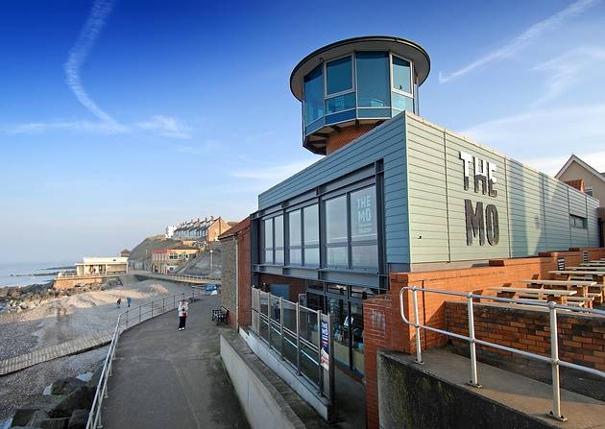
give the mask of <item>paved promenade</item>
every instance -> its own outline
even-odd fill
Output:
[[[249,427],[234,391],[220,360],[218,329],[210,319],[211,309],[220,306],[217,297],[205,297],[190,306],[190,313],[185,331],[177,331],[177,319],[175,311],[170,312],[131,329],[120,337],[112,376],[109,381],[109,397],[104,401],[102,419],[105,428],[151,429],[156,428],[228,428],[232,429]]]
[[[84,352],[108,344],[111,340],[113,330],[100,332],[72,340],[59,344],[34,350],[34,351],[7,359],[0,360],[0,376],[6,375],[45,362],[58,358]]]

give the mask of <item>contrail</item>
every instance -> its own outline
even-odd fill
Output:
[[[101,32],[112,9],[115,2],[114,0],[94,0],[91,11],[80,33],[76,42],[70,51],[68,58],[64,66],[66,77],[66,82],[80,103],[101,121],[118,126],[118,122],[98,106],[94,100],[89,96],[81,81],[80,72],[81,67]]]
[[[589,8],[600,2],[600,0],[577,0],[566,8],[551,16],[534,24],[507,44],[452,73],[448,74],[439,73],[439,82],[444,83],[460,77],[476,69],[492,62],[511,57],[527,45],[534,39],[540,36],[547,31],[558,27],[568,19],[580,14]]]

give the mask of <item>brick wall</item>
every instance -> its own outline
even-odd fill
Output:
[[[306,287],[305,280],[295,278],[276,275],[266,274],[260,274],[259,280],[261,284],[266,283],[267,285],[276,284],[289,284],[289,293],[288,300],[295,302],[299,301],[298,300],[298,294],[306,292]]]
[[[478,339],[550,357],[550,325],[548,312],[508,308],[477,304],[474,309],[475,333]],[[593,316],[576,314],[570,315],[559,313],[557,321],[560,359],[605,371],[605,319]],[[468,336],[468,316],[466,304],[449,302],[445,306],[447,330]],[[490,347],[478,346],[478,353],[480,360],[482,351],[500,354],[508,358],[512,357],[511,353],[498,350]],[[452,339],[454,345],[468,348],[468,343],[460,340]]]
[[[244,225],[239,224],[233,228],[239,228],[237,233],[238,241],[238,325],[242,327],[251,325],[251,292],[252,282],[251,259],[251,239],[250,222],[249,218],[244,221]]]
[[[236,275],[237,270],[236,263],[236,236],[232,236],[220,241],[220,247],[222,260],[221,283],[221,292],[220,301],[222,305],[229,309],[230,314],[229,321],[229,325],[233,328],[237,326],[236,307],[237,282]]]
[[[488,293],[483,289],[494,286],[506,286],[522,280],[538,278],[550,278],[549,271],[556,269],[558,257],[564,258],[566,266],[574,266],[582,261],[582,249],[570,251],[542,253],[537,257],[496,260],[489,261],[489,265],[469,268],[426,272],[391,273],[389,290],[386,296],[365,300],[364,305],[364,337],[365,359],[366,403],[368,429],[378,428],[378,419],[376,354],[377,350],[382,349],[411,353],[415,353],[415,336],[413,331],[401,318],[399,307],[399,293],[402,287],[411,286],[463,292]],[[446,328],[446,301],[463,301],[463,298],[426,293],[418,293],[419,321],[423,324],[440,328]],[[447,338],[435,333],[424,331],[422,337],[423,350],[447,344]],[[411,292],[404,292],[403,296],[405,316],[413,322],[412,301]],[[605,257],[605,249],[586,249],[591,260]],[[384,316],[384,332],[370,328],[379,314]]]

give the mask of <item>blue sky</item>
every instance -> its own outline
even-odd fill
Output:
[[[113,254],[182,219],[214,215],[240,220],[256,208],[256,194],[318,158],[301,148],[300,105],[289,92],[288,75],[299,59],[320,46],[347,37],[370,34],[396,35],[414,40],[424,46],[433,60],[431,74],[421,89],[421,116],[554,175],[572,151],[605,171],[605,2],[597,0],[547,0],[496,2],[319,1],[291,2],[214,2],[183,0],[20,1],[4,2],[0,22],[0,82],[0,259],[7,261],[63,261],[90,255]]]

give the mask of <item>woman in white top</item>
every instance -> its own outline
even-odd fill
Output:
[[[188,302],[185,300],[181,300],[177,308],[179,320],[179,324],[178,331],[183,330],[185,329],[187,314],[188,316]]]

